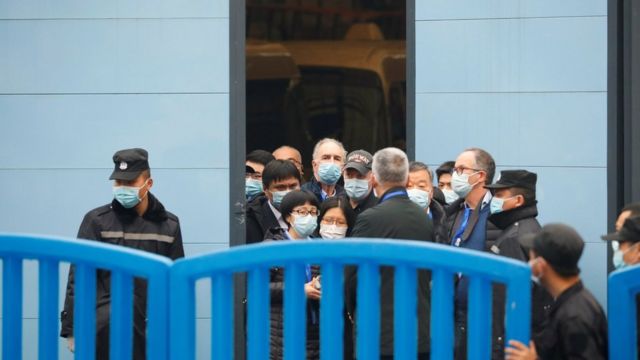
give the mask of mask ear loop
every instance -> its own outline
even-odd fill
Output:
[[[146,198],[150,190],[148,188],[147,190],[144,195],[144,196],[140,198],[140,202],[141,201],[145,198]],[[143,184],[139,189],[143,188],[144,187],[149,183],[147,182],[151,179],[149,177]]]

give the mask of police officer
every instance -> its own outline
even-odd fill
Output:
[[[584,248],[584,241],[573,228],[562,224],[548,224],[537,234],[528,234],[519,239],[523,247],[529,248],[531,272],[555,299],[548,321],[542,332],[534,336],[532,343],[527,346],[515,340],[510,341],[510,347],[505,350],[508,360],[541,359],[607,359],[607,322],[603,310],[589,291],[583,285],[580,279],[578,263]]]
[[[148,153],[145,149],[135,148],[117,151],[113,157],[115,168],[109,179],[114,180],[113,189],[114,200],[110,203],[92,210],[85,215],[78,233],[78,239],[98,241],[150,252],[168,257],[175,260],[184,256],[183,246],[179,221],[177,217],[166,210],[160,202],[150,191],[153,185],[148,160]],[[110,274],[106,271],[99,270],[97,274],[96,323],[96,360],[109,359]],[[134,293],[134,334],[133,351],[134,359],[145,359],[145,332],[147,289],[146,281],[136,278]],[[64,309],[61,315],[61,336],[67,338],[69,350],[74,351],[73,316],[74,286],[74,267],[72,266],[69,273]]]

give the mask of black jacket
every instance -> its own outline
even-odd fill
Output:
[[[465,198],[460,198],[451,204],[446,209],[446,218],[442,225],[444,229],[440,230],[442,234],[447,234],[442,238],[446,239],[446,244],[450,245],[453,238],[462,221],[465,205]],[[455,312],[456,329],[455,350],[455,359],[467,359],[467,341],[466,337],[467,321],[467,309],[456,307]],[[488,219],[487,220],[484,251],[489,251],[495,244],[502,231]],[[480,214],[481,201],[471,214],[467,228],[464,234],[461,236],[465,242],[473,229],[478,218],[474,215]],[[493,339],[496,340],[501,336],[500,330],[495,328],[500,324],[496,324],[494,311],[494,320],[492,323]],[[498,349],[500,342],[493,341],[492,356],[504,349]],[[493,299],[494,306],[496,306],[496,298]]]
[[[582,282],[578,282],[560,295],[557,299],[551,310],[548,321],[543,332],[534,337],[537,352],[540,359],[586,359],[595,360],[608,358],[607,331],[607,321],[603,310],[590,292],[583,286]]]
[[[248,204],[246,212],[246,244],[257,243],[263,241],[268,230],[272,228],[279,228],[280,225],[276,217],[269,204],[267,196],[259,196]]]
[[[373,191],[370,191],[369,195],[360,201],[358,202],[357,206],[353,209],[356,215],[358,215],[368,209],[377,205],[379,199],[376,197]],[[348,201],[348,197],[346,193],[342,196]]]
[[[179,221],[176,216],[165,210],[164,206],[149,192],[149,203],[147,211],[143,216],[139,216],[134,209],[126,209],[118,202],[114,200],[109,204],[97,208],[87,213],[82,221],[77,238],[91,240],[118,245],[162,255],[175,260],[184,256],[183,246]],[[147,294],[147,282],[140,279],[135,279],[134,294],[134,348],[136,359],[144,357],[144,342]],[[97,270],[97,279],[96,308],[97,306],[96,322],[98,334],[108,334],[110,307],[110,272],[102,270]],[[70,268],[63,313],[61,315],[61,337],[73,336],[74,266]],[[108,337],[98,336],[96,348],[108,350]],[[106,354],[98,350],[97,357],[101,358]],[[107,344],[100,343],[105,340]]]
[[[433,227],[432,223],[423,210],[409,199],[404,188],[394,188],[383,194],[378,205],[358,215],[352,234],[353,237],[418,240],[433,242]],[[380,352],[382,356],[393,355],[393,295],[394,273],[391,267],[382,267],[380,281],[381,336],[380,341]],[[425,354],[429,352],[429,330],[430,300],[429,277],[425,271],[418,271],[418,278],[418,337],[418,353]],[[357,273],[355,268],[349,267],[346,272],[346,293],[345,297],[347,309],[357,319],[356,298],[355,292],[357,285]],[[384,196],[399,191],[404,191],[402,195],[385,199]]]
[[[283,331],[284,327],[283,306],[284,272],[282,268],[276,267],[270,269],[270,297],[271,301],[270,314],[270,339],[271,359],[283,359],[284,355],[284,335]],[[307,299],[307,322],[306,359],[319,359],[320,350],[319,337],[319,301]],[[274,228],[267,231],[265,235],[265,241],[285,241],[289,238],[284,234],[285,230],[280,228]],[[319,266],[312,265],[310,268],[312,277],[319,276]]]
[[[536,218],[538,214],[536,203],[489,216],[489,221],[498,227],[502,231],[489,251],[498,255],[507,257],[524,262],[528,262],[528,252],[519,244],[519,238],[526,234],[539,232],[541,227]],[[504,343],[504,316],[506,301],[505,289],[503,285],[493,285],[493,314],[492,327],[493,333],[492,359],[504,359],[504,349],[507,344]],[[536,286],[532,292],[532,327],[533,333],[537,332],[545,321],[553,299],[543,288]]]
[[[301,186],[301,190],[309,191],[313,193],[316,197],[320,205],[324,200],[322,196],[322,189],[320,184],[315,178],[315,176],[312,176],[310,181],[305,183]],[[345,195],[344,187],[338,182],[335,186],[335,193],[334,197],[337,197]]]
[[[429,205],[429,210],[432,217],[433,224],[434,228],[434,238],[435,242],[444,244],[448,244],[447,239],[447,235],[446,222],[447,218],[446,211],[443,205],[433,198]]]

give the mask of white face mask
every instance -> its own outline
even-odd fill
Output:
[[[447,204],[451,204],[458,199],[459,199],[459,197],[453,190],[449,189],[443,189],[442,191],[445,197],[445,201]]]
[[[451,184],[453,190],[458,196],[465,199],[468,194],[477,183],[471,184],[469,182],[469,177],[479,173],[477,172],[470,174],[464,174],[459,175],[455,170],[452,175]]]
[[[408,194],[410,200],[419,206],[423,209],[429,208],[428,207],[430,203],[430,194],[428,191],[420,189],[415,188],[407,190]]]
[[[331,224],[321,224],[319,232],[323,239],[340,239],[345,237],[347,230],[347,226],[340,226]]]

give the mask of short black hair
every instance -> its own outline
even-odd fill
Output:
[[[270,153],[264,150],[258,149],[259,150],[254,150],[247,154],[246,159],[246,161],[249,161],[261,164],[266,166],[271,161],[275,160],[274,156]]]
[[[300,174],[296,166],[291,162],[287,160],[273,160],[266,165],[263,171],[262,176],[263,189],[268,189],[271,183],[277,181],[284,180],[290,178],[296,178],[300,183],[302,182]]]
[[[433,181],[433,174],[429,167],[425,163],[417,161],[411,161],[409,164],[409,173],[414,172],[421,171],[423,170],[427,172],[431,180],[432,183]]]
[[[453,161],[447,161],[443,163],[435,170],[437,177],[438,182],[440,178],[443,174],[451,174],[453,173],[453,169],[455,166],[455,162]]]
[[[513,187],[509,189],[513,196],[518,195],[519,195],[523,196],[524,200],[524,205],[529,205],[535,202],[536,200],[536,192],[533,190],[520,187]]]
[[[623,212],[627,211],[631,212],[630,216],[633,216],[640,215],[640,202],[633,202],[635,203],[630,203],[624,206],[620,212],[622,213]]]
[[[324,217],[327,211],[334,208],[340,208],[345,216],[347,223],[347,236],[349,236],[355,224],[356,219],[356,215],[348,200],[343,197],[332,197],[327,199],[321,204],[320,213],[318,220],[318,223],[320,223]]]
[[[319,206],[318,200],[314,194],[308,191],[304,190],[293,190],[285,195],[280,205],[280,212],[284,221],[290,226],[289,222],[286,220],[291,214],[294,208],[301,205],[308,203],[318,208]]]

